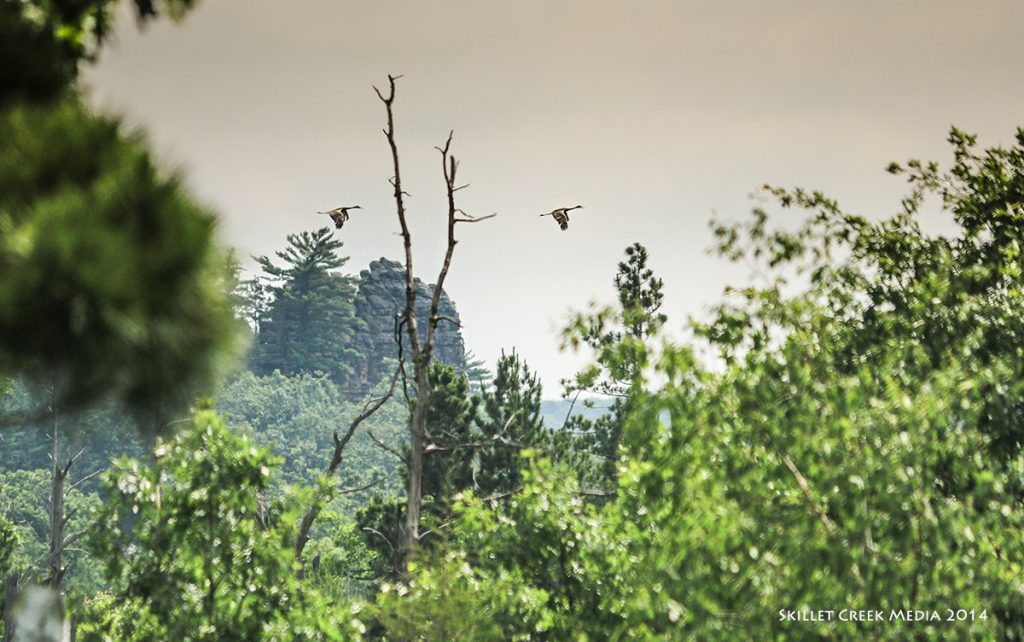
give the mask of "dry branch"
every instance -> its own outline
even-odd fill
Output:
[[[333,434],[335,446],[333,454],[324,474],[324,478],[331,478],[336,474],[342,460],[344,450],[361,423],[379,410],[393,394],[399,374],[399,368],[396,367],[387,392],[379,397],[365,402],[361,411],[350,423],[345,433],[341,436],[336,429]],[[296,559],[300,559],[304,548],[308,541],[312,526],[322,509],[325,499],[321,493],[317,493],[302,519],[294,547]],[[355,492],[361,488],[346,492]]]
[[[399,568],[403,570],[420,539],[419,528],[422,499],[423,458],[427,448],[427,417],[432,387],[429,371],[438,323],[445,318],[439,315],[440,299],[457,242],[454,233],[456,224],[478,222],[494,216],[472,217],[456,207],[455,193],[469,185],[456,185],[458,162],[450,153],[454,132],[450,132],[443,146],[437,148],[440,153],[447,198],[447,247],[441,268],[432,292],[424,337],[421,343],[416,316],[416,295],[411,240],[404,197],[409,196],[402,188],[399,156],[394,121],[395,82],[400,76],[389,76],[387,95],[374,86],[374,91],[385,106],[387,117],[387,126],[384,131],[392,155],[393,173],[391,180],[405,254],[405,272],[406,296],[404,316],[405,329],[408,336],[413,368],[412,385],[415,396],[410,424],[410,446],[408,456],[403,457],[371,435],[377,445],[405,460],[408,470],[408,480],[405,521],[400,530],[399,553]],[[409,383],[405,373],[399,323],[395,333],[399,335],[400,369],[404,384]]]

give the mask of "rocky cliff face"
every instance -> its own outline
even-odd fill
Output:
[[[355,348],[363,354],[356,367],[347,389],[348,396],[357,397],[363,395],[383,378],[392,374],[384,359],[397,359],[398,351],[395,336],[396,317],[405,309],[405,272],[402,263],[382,258],[371,262],[369,268],[360,272],[358,294],[355,301],[356,315],[362,326],[355,339]],[[443,319],[439,324],[434,339],[434,360],[461,368],[465,367],[464,344],[458,325]],[[425,337],[427,318],[434,286],[426,284],[416,278],[416,314],[420,336]],[[438,315],[459,321],[459,317],[453,302],[442,289]],[[407,330],[403,329],[406,362],[410,358]]]

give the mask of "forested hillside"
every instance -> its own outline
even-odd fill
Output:
[[[3,641],[519,640],[1016,639],[1024,638],[1024,439],[1024,128],[1007,145],[981,146],[974,135],[951,128],[948,162],[910,160],[887,168],[907,189],[892,213],[853,214],[820,191],[765,185],[749,218],[711,223],[716,258],[750,267],[757,278],[726,289],[704,319],[672,318],[665,309],[667,281],[696,279],[694,274],[656,274],[648,246],[623,238],[624,251],[606,259],[612,301],[570,301],[557,348],[582,352],[589,362],[557,391],[542,391],[540,375],[515,348],[515,323],[500,329],[511,345],[491,364],[476,358],[462,336],[462,317],[445,289],[469,242],[495,215],[469,213],[452,134],[437,147],[444,208],[434,219],[446,244],[431,263],[419,260],[425,236],[413,235],[397,126],[405,116],[400,75],[374,87],[392,174],[382,179],[405,255],[349,266],[350,206],[329,211],[333,227],[293,230],[249,272],[214,236],[215,218],[153,155],[144,135],[85,103],[78,74],[110,38],[115,2],[0,1],[0,226],[0,604]],[[139,24],[187,15],[191,0],[134,1],[130,6]],[[585,215],[577,204],[540,215],[549,234],[570,234]],[[925,216],[942,216],[942,234],[926,230]],[[516,314],[534,312],[524,297]]]

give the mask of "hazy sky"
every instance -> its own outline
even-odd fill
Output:
[[[341,234],[352,273],[381,256],[400,258],[402,248],[389,187],[390,157],[381,129],[385,114],[370,85],[386,83],[387,73],[406,75],[399,83],[396,117],[419,277],[433,283],[444,248],[445,204],[437,146],[453,128],[461,178],[473,186],[460,194],[462,208],[473,214],[500,213],[490,222],[459,227],[460,242],[447,287],[461,312],[467,346],[491,363],[503,349],[516,347],[542,375],[546,397],[557,396],[556,382],[582,362],[558,351],[557,333],[570,310],[613,299],[612,277],[625,245],[637,240],[649,247],[652,266],[665,281],[666,309],[674,326],[706,310],[727,283],[742,283],[749,275],[706,254],[712,216],[735,220],[749,213],[751,192],[764,182],[822,188],[852,211],[872,216],[894,212],[904,188],[883,170],[889,161],[918,157],[947,160],[946,134],[951,123],[979,134],[983,144],[1006,144],[1023,121],[1024,4],[1018,0],[809,0],[685,1],[528,0],[508,1],[204,0],[180,26],[161,21],[140,33],[131,19],[122,19],[116,37],[86,78],[95,104],[126,114],[129,123],[145,126],[165,162],[184,170],[194,191],[221,215],[221,238],[244,256],[280,250],[286,235],[327,223],[313,212],[341,205],[362,204]],[[585,205],[565,233],[540,213],[575,203]]]

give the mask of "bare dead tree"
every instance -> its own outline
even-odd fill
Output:
[[[379,397],[368,399],[358,414],[350,423],[343,435],[336,428],[333,433],[333,439],[335,446],[332,456],[323,475],[325,479],[331,479],[336,475],[342,461],[344,449],[354,435],[360,424],[379,410],[393,395],[400,371],[400,367],[396,367],[387,391]],[[300,559],[305,546],[309,539],[309,534],[314,523],[322,509],[326,498],[321,493],[317,493],[303,517],[296,540],[294,548],[296,559]],[[352,489],[347,489],[331,494],[342,494],[364,490],[376,484],[378,480],[366,485]]]
[[[405,520],[400,532],[400,568],[404,571],[420,540],[419,530],[422,502],[422,483],[424,455],[427,444],[427,418],[432,387],[429,372],[437,326],[444,319],[438,315],[441,293],[450,268],[456,244],[455,227],[457,223],[473,223],[492,218],[495,214],[479,217],[470,216],[456,206],[455,193],[469,185],[458,186],[456,182],[458,163],[451,153],[452,132],[443,146],[437,148],[440,153],[447,198],[447,249],[432,293],[425,331],[421,341],[416,314],[416,294],[411,234],[407,222],[405,199],[408,195],[402,188],[400,165],[394,122],[395,81],[401,76],[388,76],[388,95],[374,87],[374,91],[385,106],[388,126],[384,130],[391,152],[394,174],[390,181],[392,186],[405,254],[406,295],[404,317],[413,368],[412,386],[415,396],[410,424],[410,449],[406,459],[408,467],[408,482]]]
[[[84,536],[84,531],[67,535],[66,531],[71,515],[66,509],[66,501],[69,494],[100,471],[97,471],[71,484],[66,483],[72,467],[85,450],[83,449],[62,459],[56,394],[51,394],[50,412],[51,416],[50,436],[51,446],[51,491],[49,500],[50,524],[48,555],[37,565],[48,571],[47,582],[52,590],[59,595],[63,589],[63,582],[66,571],[64,563],[64,553],[73,543]]]
[[[67,534],[67,526],[73,514],[67,508],[67,500],[72,492],[103,470],[98,470],[68,484],[71,469],[83,453],[83,449],[74,454],[64,455],[60,430],[58,406],[60,399],[52,387],[47,412],[50,420],[48,438],[50,442],[51,476],[50,494],[46,502],[49,514],[46,553],[22,570],[4,578],[3,586],[4,602],[5,641],[14,639],[15,622],[13,608],[17,598],[29,583],[42,582],[50,588],[58,600],[62,600],[66,572],[65,553],[86,534],[85,530]]]

